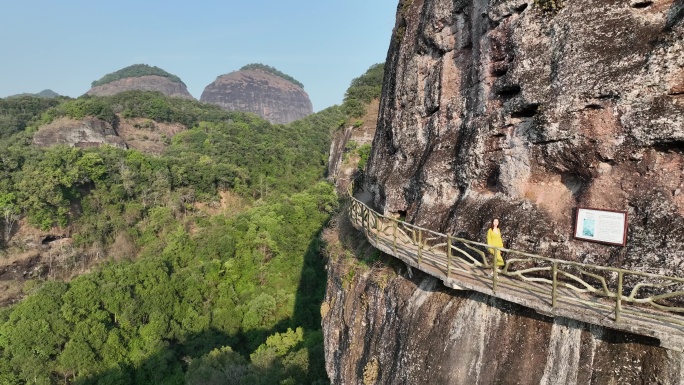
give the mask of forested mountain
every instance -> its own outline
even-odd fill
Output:
[[[100,79],[92,82],[91,86],[94,87],[103,85],[125,78],[149,76],[158,76],[167,78],[171,81],[177,83],[184,84],[178,76],[169,73],[161,68],[144,64],[135,64],[112,73],[107,74]]]
[[[319,233],[339,204],[333,186],[323,181],[331,132],[349,119],[344,106],[334,106],[288,125],[273,125],[253,115],[226,111],[196,101],[165,97],[159,93],[135,91],[108,97],[83,97],[73,100],[49,100],[34,98],[0,99],[0,221],[3,231],[0,240],[0,263],[23,252],[14,237],[29,227],[64,234],[70,241],[43,254],[41,273],[23,283],[27,297],[13,306],[0,308],[0,384],[220,384],[326,384],[319,311],[326,280]],[[31,139],[40,126],[62,117],[103,119],[116,127],[121,120],[135,118],[182,124],[187,129],[171,138],[160,156],[110,147],[75,148],[63,146],[36,148]]]
[[[86,92],[87,95],[96,96],[112,96],[123,92],[136,90],[143,91],[155,91],[163,93],[164,95],[190,99],[195,99],[188,91],[186,86],[178,76],[171,74],[160,68],[143,64],[136,64],[106,75],[100,79],[92,82],[92,88]]]

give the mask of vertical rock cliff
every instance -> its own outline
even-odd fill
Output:
[[[501,217],[505,246],[553,257],[681,276],[684,238],[684,0],[401,0],[387,60],[377,128],[364,184],[382,212],[405,216],[407,221],[438,231],[480,240],[491,217]],[[322,309],[328,375],[337,384],[684,384],[684,355],[659,347],[657,341],[557,317],[552,319],[519,306],[470,291],[454,291],[420,272],[409,273],[401,263],[389,257],[384,268],[341,257],[330,259],[328,289]],[[580,242],[571,238],[575,209],[583,206],[629,212],[628,242],[625,248]],[[345,242],[363,237],[359,232],[338,237]]]
[[[474,292],[449,290],[436,280],[417,271],[411,279],[385,267],[366,268],[340,260],[332,260],[329,264],[329,278],[323,314],[327,370],[332,383],[368,385],[375,384],[401,385],[418,384],[502,384],[584,385],[591,384],[679,384],[684,381],[682,353],[658,347],[655,341],[561,318],[551,319],[524,308]]]
[[[341,194],[346,194],[350,183],[358,176],[358,171],[359,157],[349,157],[349,144],[358,147],[371,144],[375,131],[375,126],[378,114],[378,100],[373,100],[367,107],[366,114],[355,122],[355,124],[339,129],[333,133],[332,142],[330,148],[328,162],[328,180],[337,186],[337,191]]]
[[[402,0],[398,8],[397,22],[388,56],[377,130],[368,169],[367,188],[374,193],[376,205],[388,213],[405,213],[407,220],[438,231],[457,233],[481,241],[486,224],[494,215],[501,218],[506,246],[566,259],[614,265],[657,273],[680,274],[684,245],[684,63],[684,0],[573,0]],[[572,239],[574,211],[578,206],[628,211],[629,221],[627,249],[579,242]]]

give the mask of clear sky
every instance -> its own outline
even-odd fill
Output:
[[[62,95],[77,97],[89,90],[91,82],[127,66],[141,63],[159,67],[182,78],[192,95],[199,99],[204,88],[220,75],[234,71],[247,64],[260,63],[272,66],[303,83],[316,111],[340,103],[352,79],[361,75],[373,64],[385,61],[395,17],[398,0],[302,0],[280,1],[250,0],[197,0],[193,1],[125,0],[0,0],[0,97],[26,92],[35,93],[49,88]]]

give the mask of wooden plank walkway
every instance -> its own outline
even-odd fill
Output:
[[[647,306],[628,304],[618,302],[618,309],[616,313],[616,298],[580,292],[576,289],[576,285],[555,283],[551,286],[548,279],[540,278],[537,283],[508,270],[508,266],[503,270],[494,271],[491,267],[484,266],[467,258],[453,256],[444,251],[444,247],[429,247],[427,240],[420,240],[420,233],[417,240],[408,239],[416,235],[398,231],[396,224],[388,226],[394,220],[376,213],[358,199],[352,197],[352,206],[350,210],[350,218],[355,227],[363,232],[370,243],[378,249],[401,260],[411,267],[418,269],[439,279],[447,286],[455,289],[476,291],[530,308],[541,314],[553,317],[561,317],[658,339],[662,347],[678,351],[684,351],[684,317],[674,312],[663,311]],[[365,201],[368,196],[361,196]]]

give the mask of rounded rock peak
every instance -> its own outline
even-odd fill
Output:
[[[96,96],[110,96],[122,92],[134,90],[149,91],[156,91],[168,96],[185,98],[190,99],[195,99],[188,91],[186,86],[178,76],[169,73],[160,68],[143,64],[135,64],[104,76],[100,79],[92,82],[92,88],[85,94]]]
[[[244,69],[219,76],[215,81],[206,86],[201,96],[200,101],[217,105],[226,110],[233,111],[251,112],[275,124],[286,124],[309,115],[313,112],[312,104],[307,93],[298,85],[278,75],[259,69]]]

